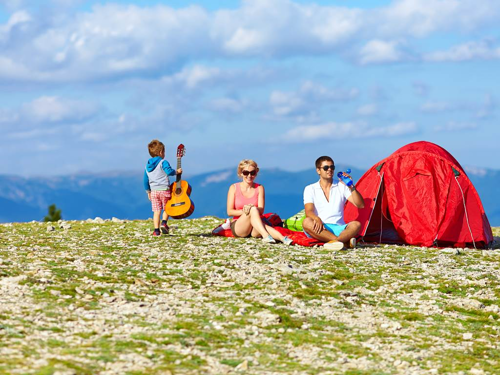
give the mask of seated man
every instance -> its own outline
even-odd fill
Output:
[[[303,223],[304,232],[309,236],[319,240],[325,243],[324,247],[332,250],[340,250],[347,246],[354,248],[356,245],[356,237],[360,230],[361,224],[357,221],[353,221],[347,224],[344,221],[344,207],[347,199],[358,208],[364,208],[364,199],[354,186],[348,187],[341,181],[333,179],[335,167],[334,162],[330,156],[322,156],[316,160],[316,170],[320,178],[318,182],[307,186],[304,191],[304,202],[306,217]]]

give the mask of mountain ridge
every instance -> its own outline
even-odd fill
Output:
[[[142,186],[142,171],[111,171],[106,173],[80,173],[60,176],[38,177],[26,177],[15,175],[0,175],[0,222],[18,222],[40,220],[47,214],[47,207],[51,204],[55,204],[62,209],[63,218],[69,220],[81,220],[98,216],[106,218],[117,217],[125,219],[144,219],[151,216],[151,207]],[[261,169],[257,181],[266,187],[266,212],[278,212],[285,219],[302,209],[302,193],[305,186],[318,180],[314,169],[292,172],[275,168]],[[226,168],[195,175],[185,174],[184,179],[188,181],[193,189],[191,197],[195,204],[194,218],[210,216],[226,217],[226,195],[230,184],[238,181],[235,168]],[[498,199],[500,192],[500,170],[466,167],[465,171],[477,190],[492,226],[500,226],[500,203]],[[337,165],[337,171],[351,168],[354,181],[359,180],[365,170],[345,165]]]

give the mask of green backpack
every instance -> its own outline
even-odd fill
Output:
[[[303,231],[303,227],[302,225],[305,218],[305,210],[302,210],[296,214],[285,220],[284,219],[283,226],[286,228],[293,231],[298,231],[302,232]]]

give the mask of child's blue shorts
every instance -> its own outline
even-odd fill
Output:
[[[338,237],[341,233],[347,226],[347,224],[343,225],[332,224],[324,223],[323,225],[325,229],[329,231]],[[308,238],[312,238],[305,230],[304,232]]]

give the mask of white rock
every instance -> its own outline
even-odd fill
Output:
[[[445,248],[439,251],[442,253],[449,254],[453,254],[457,255],[461,254],[461,253],[460,249],[456,248]]]
[[[258,319],[261,326],[265,327],[265,326],[277,324],[280,322],[281,318],[276,314],[274,314],[266,310],[262,310],[255,315]]]
[[[496,305],[489,305],[491,306],[486,306],[485,309],[486,311],[491,312],[498,314],[500,313],[500,307]]]
[[[248,369],[248,362],[249,361],[245,360],[242,362],[238,365],[237,365],[235,369],[238,371],[247,371]]]
[[[473,338],[473,334],[471,333],[464,333],[463,335],[463,339],[466,340],[471,340]]]

